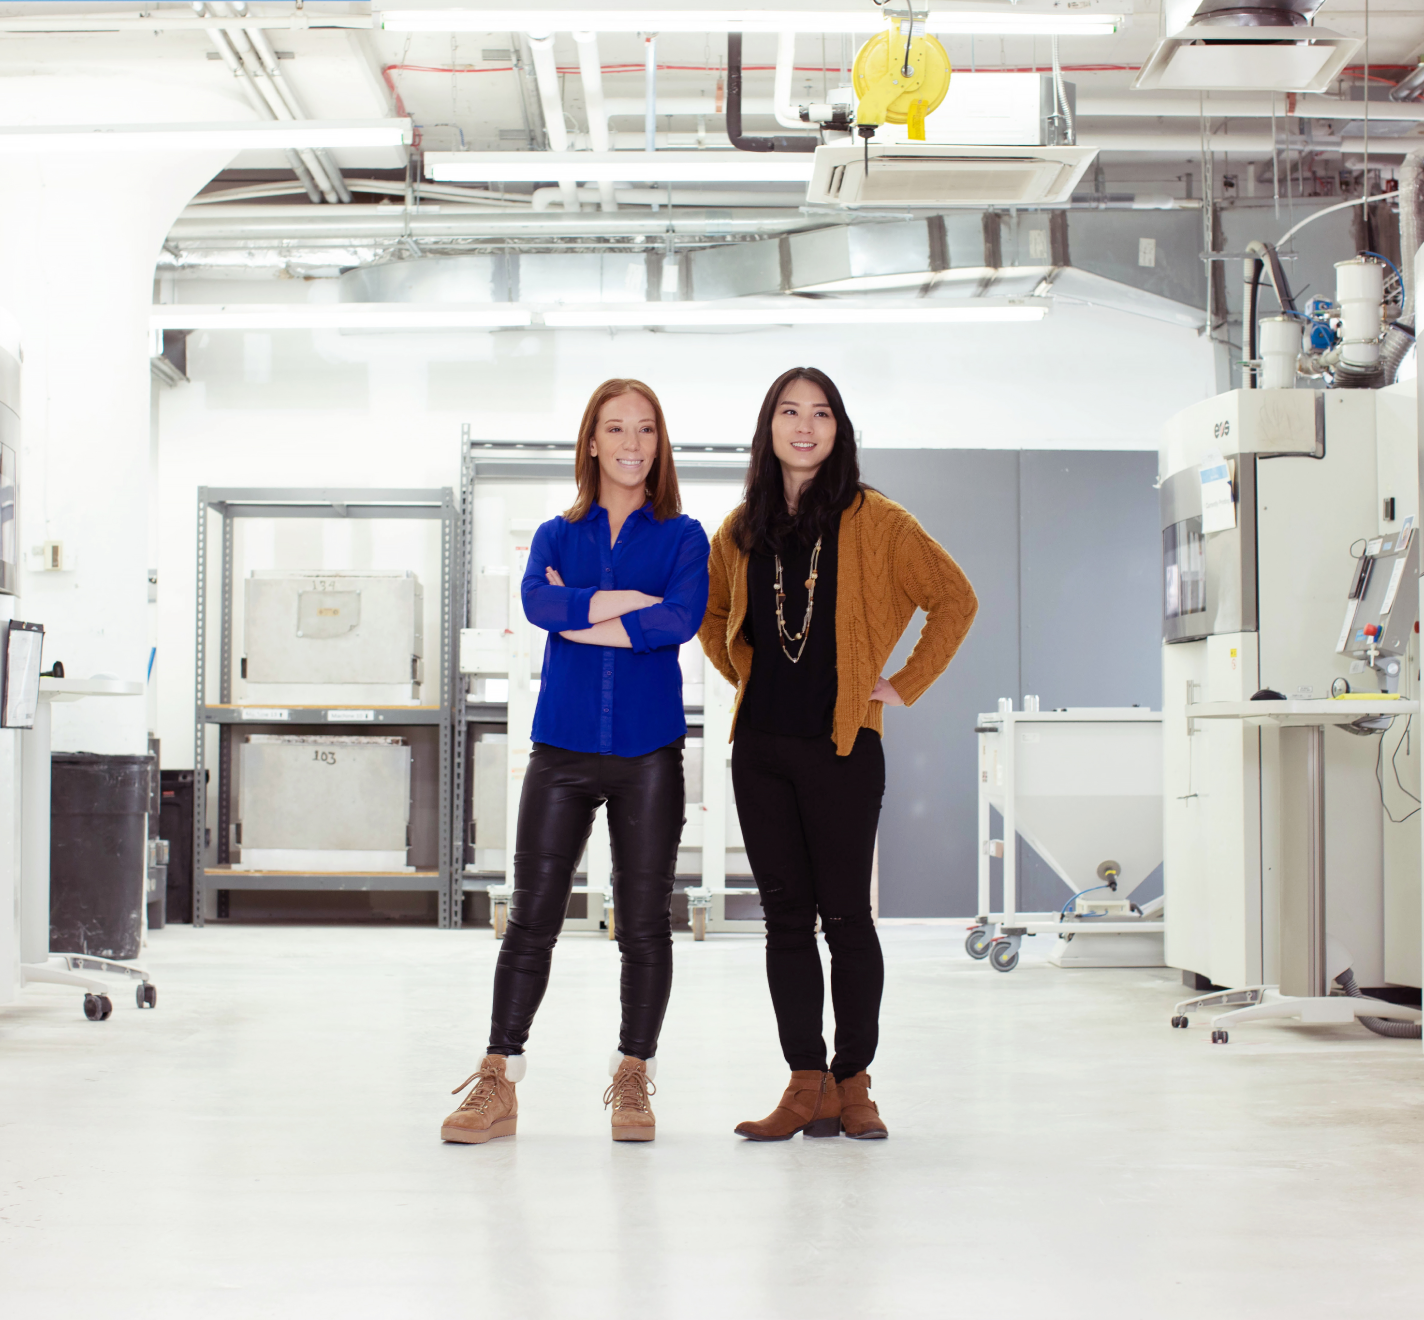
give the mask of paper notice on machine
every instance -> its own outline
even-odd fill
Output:
[[[1206,534],[1233,529],[1237,523],[1233,484],[1233,464],[1217,452],[1206,455],[1199,466],[1201,487],[1202,533]]]

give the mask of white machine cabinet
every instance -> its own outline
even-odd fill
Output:
[[[423,592],[416,575],[408,571],[358,571],[308,572],[256,570],[246,579],[244,625],[245,653],[243,676],[252,683],[375,684],[419,684],[423,657]]]
[[[979,716],[978,873],[978,919],[965,940],[968,953],[1007,973],[1017,965],[1022,936],[1053,933],[1061,937],[1050,962],[1060,967],[1163,966],[1162,900],[1138,906],[1130,897],[1162,861],[1162,778],[1161,713],[1137,707],[1013,711],[1005,700],[1000,711]],[[1019,911],[1015,838],[1022,837],[1066,885],[1060,911]],[[991,909],[991,857],[1003,858],[1003,910]],[[1003,838],[991,838],[991,806],[1002,816]]]

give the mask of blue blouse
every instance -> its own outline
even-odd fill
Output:
[[[659,522],[648,503],[627,518],[612,546],[607,510],[597,505],[577,524],[559,516],[541,525],[535,533],[520,591],[528,621],[549,632],[533,729],[533,740],[573,751],[637,757],[667,745],[686,734],[678,647],[697,635],[708,601],[708,540],[699,522],[684,514]],[[662,597],[662,603],[621,616],[633,649],[569,642],[560,632],[589,628],[590,601],[598,590],[635,590]],[[553,567],[566,585],[549,585],[545,568]]]

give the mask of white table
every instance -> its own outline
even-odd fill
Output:
[[[131,697],[144,695],[143,683],[110,678],[81,679],[42,677],[34,724],[22,739],[21,912],[21,984],[37,983],[60,984],[85,990],[85,1015],[98,1021],[107,1018],[112,1010],[105,981],[78,974],[86,971],[138,981],[137,998],[140,1007],[156,1005],[156,992],[146,972],[115,961],[77,953],[50,953],[51,759],[52,704],[97,697]]]
[[[1330,980],[1343,968],[1327,969],[1325,918],[1325,728],[1381,716],[1406,717],[1420,712],[1420,702],[1369,698],[1192,703],[1186,709],[1189,730],[1194,721],[1208,719],[1237,720],[1259,726],[1275,726],[1281,730],[1281,985],[1242,987],[1202,996],[1177,1004],[1172,1025],[1185,1027],[1192,1011],[1226,1009],[1212,1016],[1212,1043],[1226,1043],[1229,1025],[1259,1019],[1296,1019],[1305,1024],[1345,1024],[1363,1016],[1420,1022],[1422,1011],[1366,997],[1328,995]]]

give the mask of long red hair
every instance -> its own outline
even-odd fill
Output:
[[[681,513],[680,494],[666,422],[657,396],[646,384],[634,379],[614,378],[605,381],[592,392],[580,424],[575,462],[575,474],[578,494],[575,503],[563,515],[568,522],[581,521],[598,501],[600,490],[600,467],[592,448],[602,407],[610,400],[627,393],[635,393],[645,398],[652,407],[658,438],[656,454],[645,484],[646,495],[652,503],[655,516],[660,522]]]

